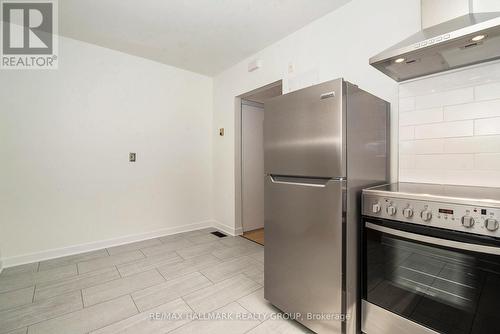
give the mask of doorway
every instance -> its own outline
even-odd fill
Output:
[[[264,106],[266,100],[277,96],[282,95],[282,88],[281,81],[275,83],[240,96],[241,100],[240,113],[240,141],[241,185],[241,190],[240,194],[241,198],[241,222],[243,237],[260,244],[264,246],[265,234],[264,211],[264,140],[263,136]]]

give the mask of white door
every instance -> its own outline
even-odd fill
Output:
[[[252,102],[243,101],[242,106],[242,204],[242,222],[244,232],[262,228],[264,227],[264,162],[263,139],[263,131],[264,111],[263,106]]]

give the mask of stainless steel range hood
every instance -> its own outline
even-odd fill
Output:
[[[422,30],[416,34],[375,56],[370,59],[370,64],[398,82],[414,78],[474,64],[500,59],[500,12],[487,12],[483,13],[469,13]],[[432,14],[435,15],[435,9]]]

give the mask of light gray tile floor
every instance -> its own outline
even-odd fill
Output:
[[[24,305],[31,304],[33,300],[33,294],[34,286],[26,288],[11,291],[0,294],[0,311],[13,308]]]
[[[105,249],[5,269],[0,276],[0,334],[54,334],[173,333],[309,333],[305,328],[290,320],[275,320],[271,315],[280,314],[278,310],[265,301],[263,294],[263,247],[240,237],[218,238],[209,233],[215,229],[210,228],[152,239]]]

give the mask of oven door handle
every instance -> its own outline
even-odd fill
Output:
[[[452,248],[457,249],[480,253],[495,255],[500,255],[500,247],[496,247],[474,244],[461,242],[433,237],[416,234],[398,230],[378,225],[372,223],[366,222],[366,227],[373,230],[392,235],[401,237],[412,240],[423,242],[430,244]]]

